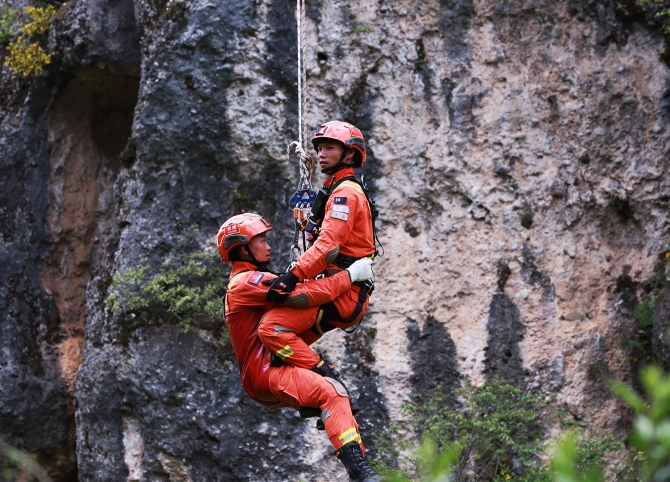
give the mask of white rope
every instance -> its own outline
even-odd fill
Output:
[[[300,178],[298,189],[311,189],[311,177],[313,165],[313,158],[307,153],[306,153],[298,141],[294,141],[287,147],[287,160],[290,160],[291,147],[295,147],[295,153],[299,156]]]
[[[298,55],[298,99],[299,121],[299,141],[293,142],[287,147],[287,158],[290,162],[290,154],[291,148],[295,146],[295,153],[300,157],[300,180],[298,189],[312,189],[311,183],[313,166],[313,161],[311,157],[307,152],[306,98],[306,73],[305,50],[304,34],[305,30],[305,0],[297,0],[296,7]]]
[[[313,161],[307,151],[306,98],[306,78],[304,33],[305,27],[305,0],[297,0],[296,8],[298,53],[298,105],[299,127],[299,141],[294,141],[287,147],[287,161],[290,162],[290,150],[295,147],[295,152],[299,157],[300,179],[296,195],[300,195],[301,191],[307,190],[313,192],[311,181],[312,177]],[[292,269],[303,251],[299,242],[300,227],[306,223],[310,213],[313,200],[296,203],[294,209],[294,217],[296,225],[293,243],[291,247],[291,258],[288,270]],[[305,241],[305,235],[303,231],[303,244]]]
[[[297,0],[296,10],[297,26],[298,58],[298,86],[299,120],[299,143],[303,151],[308,150],[306,145],[307,139],[306,112],[306,77],[304,33],[305,29],[305,7],[304,0]]]

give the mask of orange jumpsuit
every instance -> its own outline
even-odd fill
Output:
[[[325,215],[318,239],[299,259],[292,271],[300,280],[311,279],[324,271],[328,276],[342,270],[333,263],[337,253],[358,259],[375,254],[375,247],[370,208],[362,187],[354,181],[348,180],[343,182],[332,191],[326,204]],[[259,335],[264,345],[283,360],[295,366],[306,368],[310,368],[321,359],[308,347],[325,332],[320,323],[325,320],[333,327],[347,328],[358,323],[367,310],[368,301],[366,297],[359,315],[354,320],[350,319],[354,313],[359,299],[361,285],[352,285],[351,290],[333,300],[332,305],[337,311],[334,317],[332,311],[324,307],[315,306],[299,310],[289,306],[278,306],[270,310],[265,316],[259,327]],[[332,186],[345,177],[354,176],[354,169],[350,167],[336,172],[326,184]]]
[[[257,327],[265,312],[276,304],[266,301],[267,286],[262,285],[262,281],[275,278],[272,273],[255,271],[256,267],[250,263],[234,261],[225,301],[226,324],[239,367],[242,385],[251,398],[268,407],[273,408],[290,406],[298,409],[303,406],[320,408],[328,437],[336,450],[346,443],[357,440],[363,449],[358,426],[351,412],[349,399],[341,389],[317,373],[288,365],[273,368],[270,364],[270,353],[263,345],[258,336]],[[351,287],[347,272],[342,272],[335,276],[297,285],[288,302],[294,301],[321,304],[329,302],[336,296],[346,294]]]

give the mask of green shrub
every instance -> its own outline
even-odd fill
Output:
[[[464,404],[456,411],[439,389],[435,395],[424,400],[418,396],[406,409],[416,430],[422,434],[423,441],[415,451],[415,457],[408,462],[414,469],[406,471],[395,468],[384,458],[381,470],[392,482],[419,481],[515,481],[520,482],[591,481],[595,475],[604,474],[603,469],[615,455],[620,459],[625,450],[624,445],[613,436],[587,426],[580,426],[571,415],[553,408],[553,399],[545,403],[539,394],[525,393],[519,388],[497,380],[479,388],[467,386],[458,392]],[[543,443],[547,431],[546,424],[559,425],[559,420],[563,429],[571,430],[559,440],[570,440],[572,445],[569,454],[571,480],[562,472],[561,466],[552,463],[548,451],[549,443]],[[605,480],[631,481],[628,464],[610,463]],[[392,450],[384,445],[384,455]]]
[[[50,5],[43,7],[26,7],[25,12],[32,21],[22,26],[21,32],[29,36],[39,35],[48,32],[52,21],[56,14],[55,8]]]
[[[646,328],[652,325],[654,307],[656,300],[656,296],[650,299],[646,299],[642,301],[636,306],[634,310],[634,314],[637,320],[639,328]]]
[[[158,321],[178,324],[185,332],[196,326],[220,325],[222,306],[221,302],[224,295],[227,280],[221,268],[221,262],[218,253],[210,253],[194,252],[166,260],[159,268],[157,273],[153,274],[146,260],[142,261],[137,268],[128,268],[122,273],[116,273],[113,278],[112,289],[106,301],[113,313],[123,317],[131,328],[143,324]],[[221,340],[228,338],[226,333]]]
[[[0,7],[0,45],[5,45],[14,39],[20,29],[21,14],[19,9],[4,5]]]
[[[661,290],[662,282],[662,278],[665,274],[659,272],[647,280],[644,284],[645,291],[643,294],[643,298],[634,309],[633,312],[636,322],[636,328],[629,334],[624,335],[630,352],[627,360],[636,366],[640,363],[651,363],[653,359],[651,347],[652,328],[653,320],[654,308]]]
[[[5,65],[11,68],[16,75],[20,75],[24,77],[39,73],[51,60],[51,54],[47,53],[40,44],[40,41],[31,41],[32,37],[41,35],[47,33],[56,14],[55,8],[50,5],[43,7],[26,7],[25,11],[31,21],[22,26],[21,31],[21,35],[14,41],[10,41],[7,47],[8,54],[5,60]],[[9,41],[15,35],[12,33],[8,39]]]
[[[640,377],[645,393],[639,394],[622,382],[615,381],[611,383],[612,390],[636,413],[633,423],[633,429],[629,436],[629,441],[637,450],[638,459],[635,461],[641,464],[645,479],[653,482],[670,480],[670,375],[664,374],[660,367],[651,366],[642,370]]]
[[[28,481],[51,482],[51,479],[45,470],[26,453],[8,444],[0,436],[0,480],[7,481]]]
[[[543,433],[544,425],[541,416],[542,404],[537,394],[524,394],[518,387],[498,381],[479,387],[466,386],[459,391],[459,395],[465,400],[462,410],[455,410],[446,404],[444,395],[439,394],[424,403],[416,403],[409,407],[409,411],[414,417],[416,428],[423,429],[423,433],[434,440],[438,449],[443,449],[456,440],[463,448],[459,456],[456,475],[462,474],[471,458],[476,462],[472,468],[475,472],[500,474],[502,472],[508,473],[512,465],[517,466],[517,471],[526,472],[530,466],[535,464],[538,450],[537,441]]]
[[[656,17],[660,17],[662,24],[661,29],[664,34],[670,34],[670,7],[667,0],[654,0],[654,3],[659,4],[664,4],[663,8],[662,8],[656,13]],[[646,5],[651,3],[651,0],[639,0],[639,5]]]

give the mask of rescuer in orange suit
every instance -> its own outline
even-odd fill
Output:
[[[322,273],[327,277],[337,274],[357,260],[364,258],[373,258],[376,253],[374,227],[371,206],[363,186],[354,176],[354,168],[363,167],[366,157],[366,145],[361,131],[351,124],[339,121],[332,121],[320,126],[312,140],[322,172],[329,175],[319,195],[324,197],[325,209],[322,216],[319,212],[313,214],[305,228],[318,236],[316,240],[299,259],[293,268],[273,281],[267,294],[268,301],[282,302],[292,295],[300,281],[313,278]],[[345,329],[358,323],[366,312],[372,283],[354,283],[350,291],[321,306],[306,305],[300,310],[284,305],[271,309],[264,317],[259,328],[259,334],[263,343],[280,360],[297,367],[311,368],[321,359],[308,346],[328,331],[337,328]],[[314,208],[317,212],[320,201],[318,196]]]
[[[217,244],[224,263],[232,262],[232,269],[224,304],[226,325],[239,366],[242,386],[253,399],[270,408],[291,407],[300,410],[301,416],[318,415],[336,452],[336,456],[343,462],[352,482],[372,482],[381,480],[367,460],[358,427],[351,409],[347,392],[337,375],[327,363],[323,362],[318,372],[289,365],[271,366],[271,354],[258,338],[257,327],[265,313],[276,304],[266,300],[267,287],[262,282],[276,277],[266,269],[272,252],[265,235],[272,228],[266,220],[257,214],[246,213],[229,218],[219,230]],[[351,291],[351,284],[372,277],[371,260],[362,260],[330,277],[301,283],[285,301],[288,306],[321,305]]]

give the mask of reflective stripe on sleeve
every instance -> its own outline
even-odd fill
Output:
[[[283,360],[293,355],[294,353],[292,349],[291,349],[289,345],[286,345],[285,347],[277,351],[276,354],[279,357]]]

